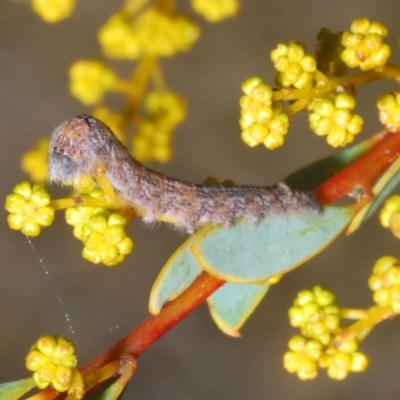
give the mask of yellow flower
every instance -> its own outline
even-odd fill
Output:
[[[63,19],[68,18],[71,14],[75,6],[77,0],[32,0],[32,9],[45,21],[49,23],[53,23],[58,22]]]
[[[43,336],[32,347],[26,358],[26,366],[29,371],[34,371],[33,378],[36,384],[39,389],[44,389],[50,385],[59,392],[64,392],[70,390],[73,385],[74,381],[79,373],[76,369],[77,361],[74,345],[66,339],[60,336]]]
[[[153,161],[161,162],[166,162],[171,158],[172,152],[171,141],[172,131],[169,129],[164,129],[161,125],[156,122],[146,120],[139,124],[137,131],[132,138],[132,156],[141,162],[145,163]]]
[[[305,337],[316,339],[326,345],[332,340],[331,334],[339,325],[340,320],[338,307],[334,304],[335,298],[331,292],[324,290],[317,285],[311,290],[304,290],[299,292],[293,306],[289,310],[289,317],[292,326],[301,327],[301,332]]]
[[[117,13],[111,16],[107,21],[105,25],[101,27],[98,34],[98,38],[105,54],[111,58],[118,58],[135,59],[140,56],[140,44],[130,21],[122,14]]]
[[[188,50],[199,37],[199,27],[185,16],[177,13],[169,15],[163,13],[153,8],[150,8],[141,14],[135,23],[135,29],[142,46],[142,54],[156,55],[161,56],[168,57],[172,56],[178,52]]]
[[[36,145],[31,149],[23,154],[20,161],[22,170],[30,176],[31,180],[37,183],[42,183],[46,182],[48,173],[48,167],[47,160],[48,156],[49,138],[45,137],[40,139]]]
[[[84,105],[92,105],[98,103],[103,99],[105,92],[114,88],[117,82],[117,78],[113,70],[109,68],[101,62],[94,60],[78,60],[71,66],[69,71],[70,83],[70,90],[73,96],[79,99]]]
[[[180,51],[188,50],[199,37],[199,27],[185,16],[177,13],[171,14],[164,13],[154,8],[148,8],[131,20],[127,19],[123,14],[114,14],[99,31],[99,40],[106,55],[115,58],[119,58],[136,59],[147,55],[168,57],[173,55]]]
[[[108,218],[102,215],[95,215],[90,218],[89,223],[83,226],[81,235],[85,246],[82,254],[84,258],[96,264],[101,263],[107,266],[113,266],[123,261],[125,256],[131,252],[133,248],[133,243],[131,239],[127,237],[124,228],[126,220],[123,216],[113,212]]]
[[[327,97],[317,99],[308,107],[312,111],[309,116],[310,128],[319,136],[327,135],[327,141],[332,147],[344,146],[353,141],[355,135],[361,131],[363,122],[362,117],[356,114],[351,114],[351,110],[355,107],[355,101],[353,97],[345,93],[341,93],[336,96],[332,94]]]
[[[186,105],[183,97],[169,90],[153,90],[148,93],[144,101],[144,104],[148,118],[161,124],[165,127],[172,128],[183,121],[186,115]]]
[[[239,7],[239,0],[191,0],[191,5],[194,10],[205,18],[208,22],[219,22],[227,18],[232,17],[237,14]]]
[[[387,30],[385,26],[378,22],[371,22],[366,18],[362,18],[353,21],[351,26],[350,31],[344,32],[342,39],[342,43],[345,48],[341,56],[342,60],[351,68],[359,67],[362,70],[369,70],[375,68],[382,67],[390,56],[390,47],[386,44],[382,43],[383,39],[387,36]]]
[[[362,372],[368,367],[368,357],[363,353],[357,351],[358,347],[358,343],[356,339],[349,339],[335,349],[328,349],[324,362],[325,363],[324,367],[327,368],[327,373],[330,378],[338,380],[342,380],[346,378],[350,372]]]
[[[400,313],[400,273],[399,260],[393,257],[387,256],[381,258],[374,264],[373,273],[370,277],[368,282],[370,287],[374,292],[373,298],[376,303],[382,306],[390,306],[395,313]]]
[[[322,354],[324,346],[319,340],[309,340],[299,335],[295,335],[289,342],[289,351],[284,354],[284,368],[290,373],[297,373],[298,377],[303,380],[307,380],[316,378],[318,371],[318,361]]]
[[[107,217],[109,214],[105,208],[99,207],[74,207],[72,208],[67,208],[65,214],[66,222],[74,227],[73,233],[76,238],[80,240],[84,240],[83,233],[83,227],[90,223],[90,218],[96,215],[103,215]],[[88,194],[90,197],[97,198],[105,194],[99,189],[92,189]]]
[[[299,89],[311,88],[313,84],[313,74],[316,70],[316,61],[314,57],[305,54],[305,47],[300,43],[293,41],[289,45],[279,44],[277,48],[271,51],[271,58],[278,73],[276,77],[276,83],[282,87],[288,87],[292,86]]]
[[[281,102],[272,102],[272,88],[264,84],[260,78],[253,77],[246,80],[242,85],[242,89],[245,95],[240,98],[241,113],[241,117],[239,121],[242,131],[241,138],[250,148],[262,143],[269,149],[273,149],[280,146],[284,143],[284,136],[288,133],[289,120],[286,114],[282,113],[282,106]]]
[[[384,206],[381,211],[379,216],[382,226],[390,229],[394,235],[398,238],[400,238],[400,195],[393,195],[386,200]]]
[[[153,90],[145,98],[144,103],[146,114],[146,119],[141,122],[132,140],[132,153],[135,158],[144,163],[154,161],[161,162],[166,162],[171,158],[172,152],[171,140],[174,128],[181,123],[186,115],[186,106],[183,98],[172,91],[164,90]]]
[[[50,202],[50,196],[45,188],[42,184],[36,184],[32,187],[28,182],[24,181],[13,188],[13,193],[6,197],[5,209],[11,214],[7,218],[8,223],[10,228],[14,230],[21,230],[26,236],[37,236],[43,227],[50,226],[54,220],[55,210],[49,206]]]
[[[388,93],[381,95],[377,101],[377,105],[379,112],[379,118],[382,124],[384,124],[388,130],[396,132],[400,130],[400,94],[395,95]]]

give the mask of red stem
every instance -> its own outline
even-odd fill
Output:
[[[370,150],[362,156],[353,162],[341,171],[323,183],[314,190],[314,194],[320,204],[330,204],[347,194],[358,187],[363,188],[368,194],[371,190],[371,186],[400,154],[400,133],[389,133]]]
[[[177,298],[164,306],[158,315],[150,317],[142,323],[107,351],[81,369],[82,376],[85,377],[110,362],[127,354],[137,357],[162,336],[166,333],[201,304],[215,291],[226,282],[204,272],[200,277],[195,280],[192,285]]]
[[[126,355],[137,357],[157,340],[171,329],[201,304],[214,292],[226,282],[204,272],[200,277],[196,279],[190,287],[177,298],[164,306],[159,314],[151,317],[146,320],[118,342],[114,346],[81,369],[81,374],[85,377],[107,364]],[[365,187],[372,184],[400,154],[400,134],[394,133],[389,133],[370,150],[358,159],[315,189],[315,194],[320,204],[329,204],[345,195],[359,185]]]

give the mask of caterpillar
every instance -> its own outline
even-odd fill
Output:
[[[258,224],[265,216],[282,215],[293,212],[297,213],[309,211],[320,212],[321,208],[311,192],[292,189],[283,182],[271,187],[245,186],[201,185],[172,178],[147,168],[131,157],[128,151],[107,126],[91,116],[80,115],[63,123],[53,132],[49,148],[49,180],[63,182],[85,174],[95,175],[100,165],[104,169],[106,177],[115,190],[129,205],[139,209],[146,224],[161,219],[172,221],[178,227],[183,228],[189,233],[193,233],[201,226],[208,223],[232,226],[237,219],[243,218]]]

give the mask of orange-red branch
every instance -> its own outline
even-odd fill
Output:
[[[146,320],[127,335],[106,352],[81,369],[82,376],[85,377],[108,363],[125,355],[129,355],[137,357],[145,350],[183,319],[201,304],[214,292],[226,282],[204,272],[190,287],[177,298],[164,306],[159,314],[151,317]]]
[[[314,190],[315,196],[320,204],[330,204],[357,188],[362,188],[367,192],[369,192],[373,184],[400,154],[400,133],[388,133],[385,137],[370,150],[358,159],[353,162],[341,171],[323,183]]]
[[[147,319],[106,352],[81,369],[81,374],[85,377],[107,364],[124,356],[130,356],[137,357],[150,346],[188,315],[226,282],[204,273],[196,279],[190,287],[177,298],[164,306],[160,313]],[[400,134],[389,133],[370,150],[358,159],[315,189],[317,200],[322,204],[330,204],[359,186],[366,188],[370,187],[400,154]]]

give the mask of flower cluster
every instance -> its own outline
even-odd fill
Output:
[[[69,17],[73,11],[76,4],[77,0],[32,0],[32,3],[31,3],[33,11],[37,13],[43,20],[49,23],[54,23]]]
[[[172,134],[177,125],[182,122],[186,114],[186,106],[183,98],[172,91],[166,90],[153,90],[147,94],[144,103],[146,118],[140,123],[132,141],[132,153],[135,158],[142,162],[148,162],[152,161],[165,162],[169,160],[172,154],[171,143]]]
[[[169,14],[162,12],[155,8],[148,8],[133,18],[121,13],[118,13],[111,16],[103,27],[99,30],[99,40],[104,52],[107,56],[112,58],[135,59],[148,55],[169,57],[180,51],[184,51],[189,49],[199,37],[199,27],[185,16],[177,13]]]
[[[273,149],[282,145],[289,126],[289,121],[287,115],[282,112],[282,103],[277,101],[273,102],[273,93],[271,88],[262,82],[261,78],[253,77],[245,81],[242,85],[242,89],[245,95],[240,98],[241,113],[241,117],[239,122],[242,130],[242,140],[248,145],[252,147],[262,143],[269,149]]]
[[[103,99],[105,92],[113,89],[117,83],[117,78],[113,70],[108,67],[101,62],[96,60],[78,60],[71,66],[69,71],[70,83],[70,90],[73,96],[79,99],[84,105],[92,105],[98,103]]]
[[[290,322],[292,326],[300,328],[303,335],[310,338],[317,339],[325,345],[329,344],[331,340],[331,334],[338,328],[340,319],[339,316],[339,308],[334,304],[335,298],[331,292],[324,290],[318,286],[310,290],[306,290],[299,292],[293,306],[289,310],[289,314]]]
[[[368,367],[368,359],[366,355],[358,351],[358,342],[356,338],[346,340],[346,341],[327,350],[321,358],[319,362],[320,367],[327,368],[327,374],[331,379],[341,380],[346,378],[350,372],[362,372]]]
[[[5,209],[11,214],[7,218],[8,223],[10,228],[16,230],[21,230],[26,236],[38,236],[42,228],[51,225],[54,219],[55,210],[50,205],[50,196],[43,184],[36,184],[32,187],[28,182],[24,181],[14,187],[13,192],[6,197]]]
[[[100,207],[77,207],[66,209],[66,222],[74,227],[73,233],[75,237],[84,243],[84,248],[81,255],[86,259],[96,264],[101,263],[107,266],[113,266],[123,261],[125,256],[131,252],[133,248],[133,240],[127,236],[124,228],[127,222],[125,217],[115,212],[111,214],[106,208]],[[92,198],[100,198],[105,194],[99,189],[93,189],[88,192],[88,196]]]
[[[48,173],[48,167],[47,163],[49,140],[48,136],[40,139],[34,147],[23,154],[20,162],[22,170],[27,173],[34,182],[39,183],[43,183],[47,181]]]
[[[125,256],[131,252],[133,248],[133,241],[125,234],[124,226],[127,221],[125,217],[117,213],[113,213],[108,216],[102,215],[95,215],[90,217],[88,223],[82,227],[82,239],[85,246],[82,253],[84,258],[96,264],[101,263],[107,266],[113,266],[123,261]]]
[[[362,117],[356,114],[352,114],[351,111],[355,106],[355,98],[345,93],[341,93],[337,95],[331,94],[326,97],[315,99],[309,106],[310,113],[309,120],[311,129],[319,136],[327,136],[327,141],[332,147],[344,146],[353,141],[355,135],[361,131],[363,123]]]
[[[396,237],[400,239],[400,195],[393,195],[386,200],[384,206],[381,211],[379,217],[381,223],[383,227],[390,228],[392,232]]]
[[[381,306],[390,306],[395,313],[400,314],[400,261],[394,257],[386,256],[381,258],[374,264],[373,273],[370,277],[368,282],[370,287],[374,292],[373,298],[376,303]]]
[[[380,67],[384,65],[390,56],[390,47],[386,44],[382,43],[383,39],[387,36],[387,28],[382,24],[378,22],[371,22],[366,18],[354,20],[351,26],[350,31],[344,32],[342,39],[342,43],[345,48],[341,56],[342,60],[351,68],[359,67],[360,69],[364,71]]]
[[[324,290],[317,285],[311,290],[301,291],[289,311],[289,316],[292,326],[300,328],[302,335],[296,335],[289,342],[289,351],[284,354],[284,366],[290,373],[296,373],[301,380],[313,379],[317,376],[318,368],[326,368],[329,377],[338,380],[343,379],[351,372],[359,372],[365,370],[368,364],[368,358],[362,353],[358,352],[358,341],[353,338],[336,343],[336,334],[340,332],[339,322],[340,322],[339,308],[334,304],[335,298],[331,292]]]
[[[207,21],[212,22],[219,22],[226,18],[234,16],[238,12],[239,6],[239,0],[191,0],[191,4],[193,9],[198,13],[204,17]]]
[[[298,89],[303,89],[313,87],[314,72],[316,71],[316,61],[314,57],[306,54],[304,45],[293,40],[289,45],[279,44],[277,48],[271,51],[271,58],[278,73],[276,77],[276,82],[278,86],[286,88],[287,87],[294,87]]]
[[[38,388],[43,389],[50,385],[59,392],[69,391],[76,381],[79,381],[79,372],[76,370],[77,360],[73,343],[60,336],[43,336],[32,347],[26,358],[26,366],[29,371],[34,371],[33,378]]]
[[[388,130],[393,131],[400,131],[400,94],[393,94],[387,93],[381,95],[377,101],[377,105],[379,112],[379,116],[381,123],[385,125]]]

